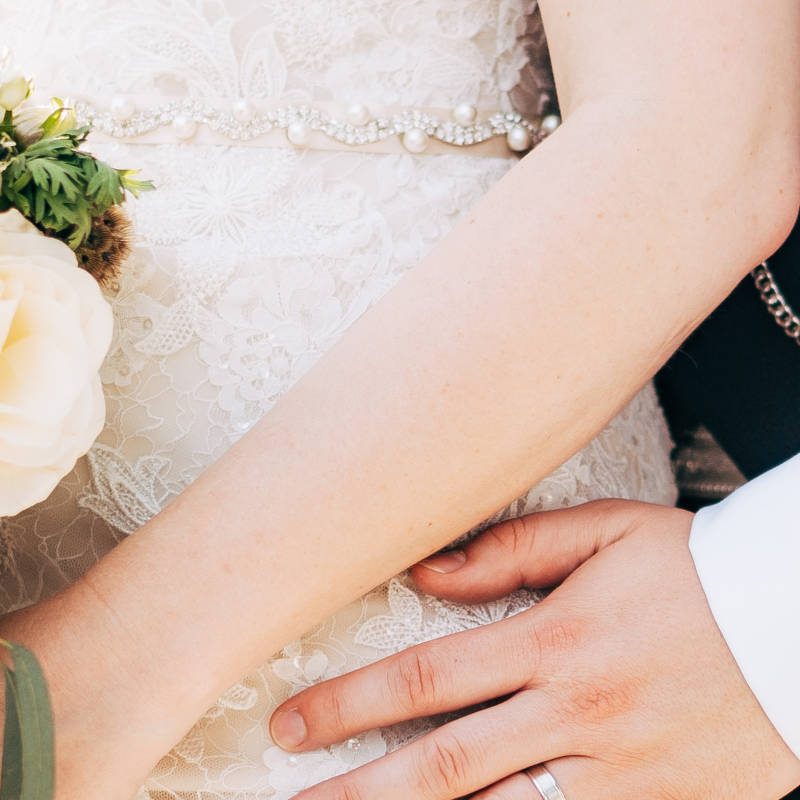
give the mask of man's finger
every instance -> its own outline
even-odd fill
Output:
[[[604,800],[608,798],[618,798],[623,795],[613,790],[613,781],[608,781],[610,792],[598,792],[598,784],[603,785],[597,778],[599,772],[597,763],[587,757],[568,757],[549,762],[546,766],[566,797],[572,800]],[[524,770],[508,777],[472,796],[471,800],[539,800],[540,794],[529,775]]]
[[[602,549],[626,535],[645,519],[651,521],[655,513],[675,513],[675,510],[631,501],[605,500],[588,503],[572,508],[534,514],[500,523],[486,530],[463,549],[436,555],[415,566],[411,576],[422,590],[435,596],[462,602],[478,602],[501,597],[523,586],[538,588],[553,586],[565,579],[583,563]]]
[[[529,778],[525,774],[520,772],[506,778],[473,796],[470,800],[539,800],[539,795]]]
[[[556,758],[568,750],[568,733],[561,724],[546,693],[526,690],[500,704],[447,724],[410,745],[370,764],[299,794],[294,800],[347,800],[351,798],[380,798],[384,800],[453,800],[470,794],[534,763]]]
[[[276,710],[270,721],[271,736],[278,745],[287,750],[307,750],[341,741],[360,732],[406,720],[458,709],[506,695],[525,686],[539,667],[536,662],[547,655],[532,646],[531,622],[526,614],[500,622],[438,639],[415,647],[338,678],[314,686],[292,697]],[[538,609],[526,613],[540,613]]]

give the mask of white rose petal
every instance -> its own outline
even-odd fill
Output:
[[[7,338],[17,309],[19,304],[17,300],[13,299],[2,299],[0,302],[0,341],[4,342]]]
[[[35,233],[39,230],[16,209],[12,209],[4,213],[0,214],[0,232],[15,233],[23,233],[28,232]]]
[[[79,457],[87,451],[103,428],[106,409],[97,371],[111,343],[112,313],[95,280],[77,266],[74,254],[63,242],[44,236],[15,210],[0,214],[0,516],[12,515],[46,498]]]

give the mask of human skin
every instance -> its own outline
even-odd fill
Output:
[[[800,193],[798,171],[800,7],[792,0],[773,0],[768,15],[757,1],[708,0],[675,10],[674,3],[625,0],[604,6],[542,2],[565,119],[560,129],[514,168],[395,289],[355,324],[335,347],[248,434],[172,504],[62,594],[3,620],[1,634],[32,646],[42,661],[52,687],[58,740],[58,798],[128,798],[153,765],[227,687],[286,643],[375,585],[425,557],[525,491],[595,435],[748,270],[778,246],[793,224]]]
[[[443,726],[404,749],[297,795],[296,800],[347,800],[357,798],[448,800],[469,796],[479,800],[532,800],[537,795],[523,770],[544,761],[570,800],[735,800],[781,798],[800,783],[800,762],[781,739],[748,687],[711,614],[687,545],[693,515],[679,509],[610,499],[566,510],[529,516],[495,526],[462,550],[436,556],[411,571],[421,591],[459,603],[486,602],[524,586],[537,589],[562,584],[537,606],[507,620],[429,642],[303,692],[287,701],[273,714],[271,730],[276,741],[293,751],[316,749],[375,727],[499,700],[496,704]]]

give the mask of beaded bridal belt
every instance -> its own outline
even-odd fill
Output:
[[[202,144],[243,144],[255,146],[287,146],[331,150],[353,149],[374,152],[440,153],[460,149],[479,155],[502,156],[527,151],[558,127],[560,119],[554,114],[532,122],[516,112],[497,111],[481,115],[475,106],[463,103],[450,110],[408,108],[382,109],[374,113],[364,105],[354,104],[345,109],[337,106],[315,105],[288,105],[267,107],[241,100],[231,104],[215,104],[193,99],[175,100],[153,105],[151,97],[141,103],[134,96],[118,96],[103,104],[78,100],[74,104],[80,123],[92,123],[94,136],[144,143],[170,143],[191,141]]]

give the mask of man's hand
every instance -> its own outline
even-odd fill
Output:
[[[800,783],[800,765],[766,717],[745,682],[712,617],[687,548],[692,515],[676,509],[622,501],[602,501],[571,509],[534,515],[494,526],[461,551],[434,557],[413,569],[413,578],[424,591],[457,602],[478,602],[501,596],[521,586],[545,587],[564,582],[539,605],[507,620],[424,644],[332,681],[308,689],[280,706],[271,719],[272,738],[288,749],[299,751],[331,744],[370,728],[496,700],[495,704],[451,722],[400,751],[297,795],[298,800],[449,800],[471,795],[482,800],[538,800],[535,788],[521,770],[545,761],[570,800],[745,800],[776,800]]]

